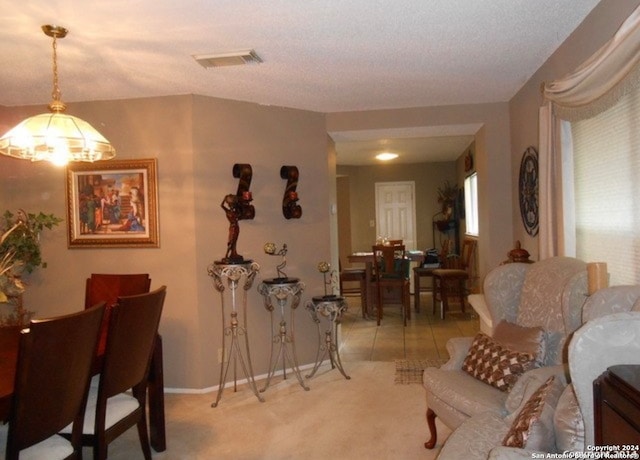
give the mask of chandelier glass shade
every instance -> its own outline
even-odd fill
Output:
[[[48,161],[58,165],[63,165],[69,162],[91,162],[115,158],[115,150],[108,140],[87,122],[79,118],[64,113],[66,106],[60,99],[61,94],[58,85],[56,43],[56,39],[66,36],[67,30],[58,26],[46,25],[42,27],[45,34],[53,38],[53,59],[54,87],[52,95],[53,100],[49,105],[50,113],[42,113],[26,119],[0,137],[0,153],[11,157],[36,161]]]

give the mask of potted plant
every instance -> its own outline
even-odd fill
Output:
[[[436,221],[436,225],[441,232],[447,231],[450,227],[450,221],[453,217],[455,209],[456,198],[458,197],[458,186],[455,184],[452,185],[449,181],[445,181],[443,186],[438,188],[438,202],[442,207],[442,219]]]
[[[51,229],[63,220],[52,214],[45,214],[41,212],[35,215],[19,209],[15,215],[7,209],[0,220],[0,286],[0,303],[5,303],[13,306],[12,312],[8,315],[0,318],[0,325],[23,325],[28,323],[33,313],[24,309],[22,303],[22,296],[26,287],[21,275],[25,272],[31,273],[38,267],[46,268],[46,262],[43,261],[40,244],[40,234],[45,229]]]
[[[445,181],[444,185],[442,187],[438,187],[437,191],[438,193],[438,203],[440,203],[442,207],[443,220],[449,220],[452,218],[455,204],[458,194],[458,189],[456,184],[451,185],[449,181]]]

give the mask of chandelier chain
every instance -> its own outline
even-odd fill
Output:
[[[61,97],[61,93],[58,82],[58,77],[57,54],[57,40],[56,35],[53,35],[53,42],[52,46],[53,50],[53,88],[52,97],[54,101],[60,101]]]

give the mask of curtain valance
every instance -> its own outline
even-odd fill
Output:
[[[592,117],[614,105],[618,99],[640,83],[640,7],[638,7],[625,21],[612,38],[586,61],[573,72],[560,79],[544,84],[543,94],[546,99],[552,102],[554,112],[557,117],[570,121],[574,121]]]

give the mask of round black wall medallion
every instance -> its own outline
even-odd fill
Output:
[[[530,236],[536,236],[539,228],[538,187],[539,182],[538,159],[538,154],[534,147],[530,146],[525,151],[522,158],[519,175],[519,197],[520,211],[525,229]]]

